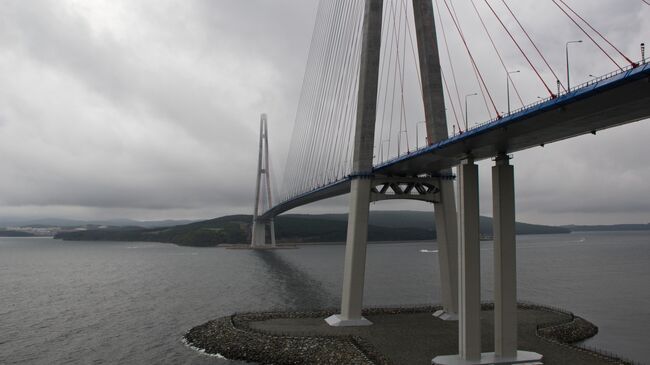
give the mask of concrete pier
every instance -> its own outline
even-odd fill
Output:
[[[326,318],[326,322],[332,326],[358,326],[369,325],[373,324],[361,315],[363,300],[366,255],[371,179],[356,179],[352,181],[350,200],[350,208],[348,222],[344,269],[343,288],[342,292],[341,313]]]
[[[341,313],[328,317],[325,321],[331,326],[360,326],[373,324],[361,316],[361,310],[364,286],[368,221],[371,185],[377,96],[382,24],[383,0],[366,0],[364,13],[358,97],[357,119],[355,127],[352,177],[350,192],[348,226],[346,245],[344,277],[342,292]]]
[[[471,158],[464,161],[459,167],[459,186],[460,198],[459,213],[460,223],[459,236],[460,240],[459,247],[459,314],[459,357],[464,360],[480,360],[481,354],[481,336],[480,313],[481,309],[480,298],[480,258],[479,213],[478,167]]]
[[[458,320],[458,237],[457,214],[456,210],[454,186],[452,180],[440,179],[440,189],[441,203],[434,203],[436,232],[438,247],[438,261],[440,273],[441,287],[441,296],[443,309],[434,313],[435,316],[444,320]]]
[[[494,352],[481,353],[480,298],[480,258],[479,223],[478,168],[471,159],[464,161],[459,170],[460,198],[459,295],[459,355],[436,356],[432,362],[436,365],[528,364],[541,364],[542,355],[535,352],[517,350],[518,338],[518,313],[516,283],[515,195],[514,184],[514,168],[509,163],[509,155],[499,154],[492,169],[494,253]]]
[[[505,357],[517,357],[517,326],[516,255],[515,222],[514,171],[507,155],[500,155],[496,160],[496,164],[492,169],[492,174],[494,241],[494,279],[495,355]]]
[[[442,77],[440,70],[440,63],[432,1],[413,1],[415,31],[417,40],[424,111],[428,145],[448,138],[448,131],[444,100]],[[438,318],[446,320],[456,320],[458,311],[458,278],[457,273],[458,253],[458,243],[456,209],[454,187],[452,180],[440,179],[441,201],[434,204],[435,214],[435,221],[439,253],[438,257],[440,272],[443,309],[434,313]],[[445,169],[439,173],[446,175],[451,175],[451,169]]]

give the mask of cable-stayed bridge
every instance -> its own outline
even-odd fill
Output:
[[[373,173],[399,176],[424,174],[455,166],[470,153],[476,160],[490,158],[502,151],[510,153],[589,133],[595,133],[600,130],[648,118],[650,107],[650,97],[647,84],[650,73],[650,64],[643,64],[636,68],[629,69],[575,88],[570,93],[529,106],[502,118],[487,122],[482,125],[434,144],[415,150],[374,165]],[[324,199],[349,193],[351,176],[345,175],[333,181],[325,182],[308,191],[300,193],[277,204],[264,212],[261,217],[270,218],[297,207]]]
[[[269,225],[273,242],[273,218],[289,209],[350,192],[348,229],[341,313],[326,319],[331,326],[351,326],[372,324],[361,316],[369,203],[380,200],[408,199],[434,203],[443,308],[437,315],[441,320],[459,320],[459,354],[434,358],[436,364],[484,364],[539,363],[542,355],[517,350],[515,209],[514,170],[508,154],[522,150],[640,120],[650,118],[650,66],[646,63],[642,44],[642,61],[633,62],[566,0],[549,0],[549,4],[579,29],[602,53],[604,59],[614,64],[618,70],[576,86],[569,85],[569,45],[583,40],[566,42],[566,80],[562,81],[513,9],[505,0],[468,0],[496,56],[494,62],[507,79],[507,113],[498,109],[495,93],[472,46],[470,35],[464,29],[463,17],[449,0],[337,0],[320,2],[279,200],[271,201],[266,116],[262,121],[256,203],[251,245],[265,245]],[[490,353],[481,353],[480,328],[480,271],[478,173],[476,160],[494,158],[492,170],[494,233],[495,350]],[[519,52],[529,74],[548,95],[527,106],[511,75],[522,70],[510,70],[497,41],[497,30]],[[469,129],[468,98],[482,99],[491,120]],[[451,44],[459,45],[470,71],[463,74],[450,49]],[[475,93],[468,93],[460,86],[462,77],[474,79]],[[511,99],[518,100],[520,108],[510,111]],[[452,122],[453,133],[449,136],[448,119]],[[451,172],[457,167],[457,179]]]

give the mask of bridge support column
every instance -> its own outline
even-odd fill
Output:
[[[514,179],[514,168],[508,162],[509,156],[501,155],[496,158],[496,164],[492,169],[493,210],[494,254],[494,326],[495,356],[514,357],[517,351],[517,305],[516,282],[516,253],[515,220]]]
[[[480,257],[478,168],[472,159],[468,159],[459,166],[459,173],[460,209],[459,213],[460,223],[459,235],[460,241],[458,253],[459,259],[459,351],[460,358],[464,360],[480,360],[481,354],[481,337],[480,314],[481,309],[480,298]]]
[[[438,356],[433,359],[433,364],[443,365],[462,364],[479,364],[481,359],[481,337],[480,314],[481,310],[480,295],[480,255],[479,220],[478,167],[471,158],[464,161],[459,167],[459,191],[460,195],[459,208],[459,227],[458,266],[459,294],[458,299],[459,355]]]
[[[332,326],[357,326],[373,324],[361,316],[364,283],[368,222],[370,197],[372,184],[372,167],[378,81],[381,39],[383,0],[366,0],[365,3],[360,65],[357,117],[354,138],[354,148],[352,168],[353,174],[351,185],[343,286],[341,309],[341,314],[328,317],[325,321]]]
[[[459,355],[438,356],[432,360],[434,365],[541,364],[542,355],[533,352],[517,351],[516,259],[514,181],[514,171],[506,155],[499,155],[492,170],[493,194],[494,232],[495,319],[495,352],[481,353],[480,300],[480,259],[478,172],[477,166],[470,160],[464,162],[459,168],[460,200],[459,292]]]
[[[494,335],[495,351],[486,355],[492,356],[496,359],[496,363],[505,364],[527,361],[536,362],[542,360],[542,355],[537,353],[517,350],[517,293],[516,250],[514,168],[509,163],[509,156],[502,154],[497,156],[495,164],[492,168],[493,216],[494,250]]]
[[[438,257],[441,281],[442,303],[443,309],[434,313],[435,316],[444,320],[458,320],[458,236],[457,215],[455,201],[455,194],[452,180],[440,179],[440,203],[435,203],[435,216],[436,232],[438,247]]]
[[[252,229],[252,234],[251,247],[260,247],[265,246],[266,242],[266,223],[258,219],[254,219]]]
[[[350,204],[348,222],[344,269],[343,285],[341,307],[341,314],[329,316],[325,321],[332,326],[357,326],[372,325],[370,321],[362,317],[362,309],[365,273],[367,237],[369,212],[371,179],[367,178],[357,178],[351,181]]]

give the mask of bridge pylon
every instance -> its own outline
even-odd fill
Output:
[[[260,121],[260,133],[258,161],[255,200],[252,225],[251,234],[251,247],[262,247],[266,246],[267,226],[270,230],[270,238],[272,247],[276,246],[274,223],[273,218],[266,219],[260,218],[260,206],[270,209],[273,205],[272,200],[268,143],[267,114],[261,114]],[[264,183],[264,188],[261,184]]]
[[[383,0],[366,0],[365,5],[359,82],[357,119],[354,135],[354,150],[350,189],[349,212],[341,309],[341,313],[327,318],[327,323],[333,326],[355,326],[372,324],[361,315],[366,254],[369,202],[387,199],[413,199],[434,203],[442,294],[443,309],[434,314],[443,320],[456,320],[458,311],[458,235],[454,186],[452,179],[439,178],[452,176],[451,170],[431,171],[426,177],[374,176],[372,164],[381,40]],[[420,0],[413,2],[413,6],[420,67],[427,133],[427,140],[429,144],[448,138],[448,133],[433,11],[431,1]],[[385,194],[391,188],[393,194]],[[408,192],[417,191],[417,195]]]
[[[449,138],[444,100],[443,86],[432,1],[418,0],[413,2],[414,19],[419,60],[421,72],[422,91],[427,139],[429,145]],[[439,184],[440,194],[440,199],[434,203],[436,234],[436,239],[439,251],[438,258],[441,282],[441,294],[442,309],[433,314],[439,318],[445,320],[458,320],[458,231],[455,192],[453,180],[449,179],[442,179]],[[446,170],[432,172],[440,175],[453,176],[451,168]]]

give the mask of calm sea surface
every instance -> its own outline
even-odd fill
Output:
[[[211,319],[238,311],[339,306],[344,246],[304,246],[296,250],[258,251],[179,247],[171,244],[108,242],[66,242],[42,238],[0,238],[0,364],[237,364],[200,354],[181,344],[181,337],[190,328]],[[615,352],[642,363],[650,357],[650,232],[594,232],[560,235],[518,236],[519,299],[565,308],[595,323],[601,332],[586,345]],[[365,301],[369,305],[406,305],[439,302],[437,255],[420,250],[435,250],[435,243],[400,243],[369,245]],[[483,298],[488,301],[492,296],[491,243],[482,243]]]

